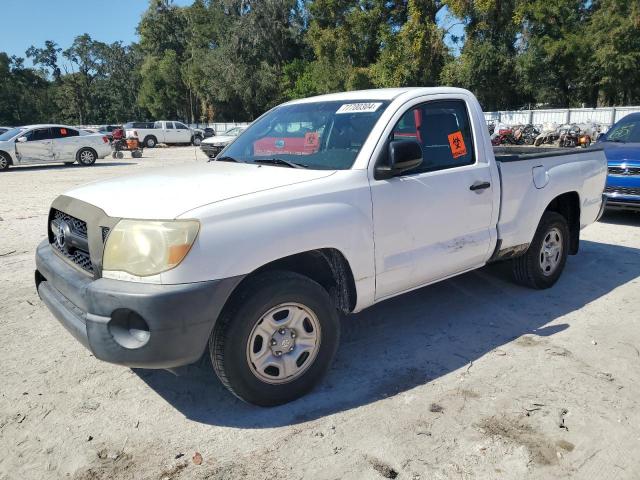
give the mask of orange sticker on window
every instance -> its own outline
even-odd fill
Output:
[[[461,131],[458,131],[448,135],[448,139],[453,158],[457,158],[463,156],[467,154],[467,151]]]
[[[312,147],[317,147],[319,144],[319,137],[318,132],[307,132],[304,137],[305,141],[305,146]]]
[[[67,130],[64,128],[62,128],[60,129],[60,133],[62,136],[66,136],[67,134]]]

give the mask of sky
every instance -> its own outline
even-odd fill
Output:
[[[53,40],[63,49],[69,48],[76,36],[87,33],[95,40],[107,43],[122,41],[127,44],[137,40],[136,29],[143,12],[147,9],[148,0],[0,0],[0,15],[2,27],[2,35],[0,35],[0,51],[25,58],[25,51],[32,45],[41,48],[46,40]],[[192,0],[174,0],[175,5],[189,5]]]
[[[26,50],[32,45],[41,48],[46,40],[53,40],[63,49],[69,48],[76,36],[87,33],[95,40],[107,43],[122,41],[126,44],[137,41],[136,28],[143,13],[149,4],[147,0],[0,0],[0,15],[2,27],[0,38],[0,51],[24,58]],[[173,0],[176,5],[190,5],[193,0]],[[439,22],[445,23],[446,11],[439,14]],[[462,26],[453,29],[452,34],[462,34]],[[26,60],[27,66],[32,63]]]

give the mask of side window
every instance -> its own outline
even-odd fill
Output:
[[[444,169],[473,164],[475,162],[473,140],[467,109],[464,100],[445,100],[425,103],[417,106],[406,112],[396,125],[391,136],[391,140],[417,140],[423,147],[423,163],[415,169],[404,174],[411,174]]]
[[[74,129],[62,127],[51,127],[51,138],[57,139],[71,137],[79,136],[79,132]]]
[[[189,129],[185,125],[179,122],[174,122],[175,124],[176,129]]]
[[[173,122],[166,122],[166,129],[174,129],[174,127]]]
[[[160,121],[156,122],[155,122],[152,127],[154,129],[162,129],[162,122],[158,122]],[[146,128],[143,126],[138,126],[140,127],[135,127],[138,128]]]
[[[37,129],[33,130],[26,135],[25,136],[27,137],[27,141],[37,141],[50,139],[51,137],[50,133],[49,128],[44,128],[40,129]]]

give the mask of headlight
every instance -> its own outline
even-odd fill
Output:
[[[120,220],[110,233],[106,243],[103,258],[103,271],[120,271],[139,276],[150,276],[169,270],[179,265],[188,253],[198,233],[200,224],[196,220],[176,221],[156,221]]]

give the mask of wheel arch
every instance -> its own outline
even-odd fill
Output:
[[[229,300],[251,278],[258,274],[270,271],[289,271],[297,273],[317,282],[327,291],[334,302],[336,308],[345,313],[353,312],[357,302],[357,292],[353,272],[346,257],[336,248],[321,248],[290,255],[270,262],[256,269],[249,274],[238,284],[230,295]]]
[[[580,219],[580,197],[577,191],[572,191],[558,195],[548,204],[543,213],[549,211],[553,211],[563,216],[567,221],[569,228],[570,235],[569,244],[569,254],[574,255],[578,253],[579,247]]]

